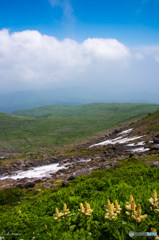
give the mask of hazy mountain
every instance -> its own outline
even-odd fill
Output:
[[[125,92],[109,92],[108,89],[96,89],[84,87],[71,87],[67,88],[59,88],[39,90],[24,91],[12,92],[0,95],[0,111],[7,113],[10,113],[16,110],[29,109],[49,105],[77,105],[86,104],[94,102],[99,102],[112,103],[110,102],[123,103],[129,102],[136,103],[152,103],[159,104],[159,93],[135,91]]]

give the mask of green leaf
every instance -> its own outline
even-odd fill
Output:
[[[90,223],[87,227],[87,229],[89,232],[91,228]]]
[[[76,225],[71,225],[69,229],[72,231],[75,229]]]

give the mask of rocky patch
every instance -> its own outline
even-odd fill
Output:
[[[115,166],[120,163],[118,160],[126,159],[124,158],[128,157],[132,157],[141,153],[133,152],[130,151],[140,146],[137,139],[129,143],[134,142],[134,145],[129,144],[129,146],[126,146],[127,143],[117,143],[109,144],[106,146],[94,146],[94,151],[90,150],[89,147],[91,144],[95,144],[101,141],[104,141],[121,137],[123,138],[128,137],[124,135],[129,133],[129,137],[132,133],[132,128],[131,131],[126,130],[125,133],[121,133],[122,128],[121,128],[110,131],[107,131],[107,135],[103,135],[98,138],[94,138],[88,143],[82,144],[74,148],[74,150],[83,150],[87,149],[88,153],[84,154],[81,153],[69,155],[63,155],[62,151],[60,155],[56,156],[55,157],[55,153],[50,154],[45,154],[41,155],[42,159],[40,160],[35,155],[35,159],[31,157],[24,161],[22,160],[15,160],[11,163],[7,162],[6,166],[0,168],[0,175],[13,175],[14,172],[20,170],[25,171],[34,167],[37,167],[54,163],[59,163],[59,166],[66,166],[67,168],[59,170],[55,173],[50,174],[50,177],[38,179],[32,178],[28,178],[16,180],[9,180],[5,179],[0,181],[0,190],[2,185],[6,186],[5,187],[21,185],[24,188],[33,188],[37,182],[44,182],[48,180],[48,179],[57,180],[57,179],[64,180],[62,184],[64,187],[68,181],[72,180],[81,175],[87,175],[92,173],[94,169],[106,170],[109,168],[113,168],[117,171],[119,169]],[[145,152],[145,154],[150,154],[154,151],[159,150],[159,145],[157,144],[159,140],[159,134],[155,134],[157,135],[146,133],[149,134],[141,139],[147,143],[141,146],[146,149],[151,147],[150,151]],[[55,186],[49,182],[42,184],[45,189]],[[152,164],[151,167],[156,167],[158,163]],[[149,143],[153,143],[153,146]],[[138,134],[140,135],[140,131]]]
[[[155,143],[159,143],[159,134],[156,134],[154,138],[153,139],[154,144]]]
[[[159,167],[159,162],[155,162],[150,166],[153,167]]]
[[[35,182],[33,182],[27,181],[29,182],[25,182],[25,183],[21,185],[21,188],[26,188],[24,189],[29,188],[33,188],[35,186]]]
[[[62,184],[64,186],[67,184],[69,180],[72,180],[81,175],[88,175],[92,174],[93,170],[93,169],[88,168],[87,170],[87,168],[83,168],[83,169],[76,171],[70,175],[70,176],[66,178]]]
[[[151,149],[152,150],[159,150],[159,144],[154,144]]]

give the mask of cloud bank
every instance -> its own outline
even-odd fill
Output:
[[[0,93],[8,91],[39,89],[50,87],[60,84],[67,86],[67,84],[74,85],[87,85],[100,88],[100,86],[114,87],[117,86],[125,86],[125,88],[130,86],[143,85],[143,80],[145,88],[149,86],[149,81],[158,84],[158,80],[156,77],[159,72],[159,47],[151,47],[139,48],[135,50],[130,49],[126,46],[115,39],[90,38],[81,43],[76,42],[75,40],[67,39],[60,41],[51,36],[43,35],[37,31],[30,31],[16,32],[11,35],[7,29],[0,30],[0,81],[1,89]],[[54,1],[54,4],[58,3],[60,1]],[[155,79],[149,79],[150,76]]]

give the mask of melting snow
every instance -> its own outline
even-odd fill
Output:
[[[30,178],[37,178],[50,177],[50,174],[54,173],[61,169],[65,169],[69,168],[66,166],[74,164],[74,162],[69,162],[71,163],[66,163],[61,166],[60,167],[58,163],[54,164],[46,165],[38,167],[35,167],[29,170],[25,171],[17,171],[13,174],[15,175],[8,175],[4,177],[0,178],[0,180],[2,180],[8,178],[16,179],[19,178],[19,179],[27,177]],[[88,162],[92,160],[90,159],[86,159],[88,160],[81,160],[77,162]]]
[[[120,134],[124,135],[122,134],[127,134],[131,132],[133,129],[133,128],[126,130],[119,133],[116,135],[122,135]]]
[[[140,141],[142,142],[128,144],[124,146],[132,146],[145,145],[145,141]]]
[[[88,162],[92,160],[90,159],[86,159],[88,160],[81,160],[77,162]]]
[[[0,178],[2,180],[8,178],[16,179],[19,178],[19,179],[27,177],[30,178],[37,178],[50,177],[50,174],[53,173],[54,173],[61,169],[66,168],[68,168],[63,166],[59,167],[58,168],[58,163],[55,164],[45,165],[44,166],[36,167],[30,170],[24,171],[16,171],[14,175],[7,176]]]
[[[103,145],[113,144],[120,143],[118,144],[126,143],[130,141],[132,141],[140,138],[145,136],[147,135],[142,135],[144,136],[138,136],[127,138],[120,139],[123,137],[114,138],[116,139],[108,140],[104,141],[97,144],[94,144],[88,147],[90,148],[94,146]]]
[[[142,152],[149,151],[149,148],[139,147],[141,148],[131,149],[127,150],[127,151],[136,152]]]
[[[37,178],[50,177],[50,174],[54,173],[61,169],[68,168],[67,165],[72,164],[74,164],[70,162],[70,163],[63,164],[60,168],[59,163],[53,164],[37,167],[32,168],[31,170],[23,171],[17,171],[13,174],[15,175],[10,175],[0,178],[2,180],[8,178],[16,179],[19,178],[19,179],[27,177],[30,178]],[[123,136],[120,136],[116,138],[108,140],[89,146],[89,148],[100,145],[116,144],[117,143],[121,144],[138,139],[142,137],[147,136],[145,135],[141,136],[137,136],[128,138],[123,138]],[[149,150],[149,148],[139,147],[140,148],[132,149],[131,149],[127,151],[136,152],[144,152]],[[144,145],[144,141],[140,141],[142,142],[128,144],[125,146],[135,146]],[[126,130],[116,135],[126,135],[132,131],[134,129],[132,128],[127,130]],[[87,162],[92,160],[90,159],[86,159],[88,160],[81,160],[77,162]],[[149,141],[149,143],[153,143],[153,141]],[[1,158],[3,158],[2,156]]]

